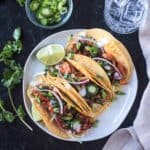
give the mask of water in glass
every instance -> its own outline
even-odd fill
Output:
[[[105,0],[105,5],[104,16],[106,24],[115,32],[122,34],[132,33],[132,32],[136,31],[142,22],[144,20],[147,8],[147,5],[146,0]]]

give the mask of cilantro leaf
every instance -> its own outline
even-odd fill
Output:
[[[0,122],[4,121],[3,115],[4,114],[0,113]]]
[[[13,61],[9,61],[11,62],[9,68],[5,68],[3,73],[3,77],[1,81],[2,82],[4,87],[11,88],[12,88],[16,85],[21,82],[23,71],[21,66],[19,65],[21,64],[17,64]]]
[[[66,57],[66,58],[73,59],[75,54],[73,53],[75,52],[69,52]]]
[[[6,121],[10,123],[14,121],[15,117],[12,112],[5,110],[4,106],[4,102],[1,98],[0,100],[0,107],[1,111],[0,116],[0,121]]]
[[[7,59],[11,59],[12,57],[15,53],[19,54],[21,52],[22,48],[22,42],[19,40],[15,41],[17,40],[13,41],[7,41],[0,53],[0,61],[5,61]]]
[[[22,48],[22,43],[19,39],[18,41],[13,41],[12,46],[13,55],[15,53],[19,54],[21,52]]]
[[[46,65],[45,67],[45,71],[43,72],[47,73],[49,70],[49,66]]]
[[[24,119],[25,115],[24,109],[23,109],[22,105],[19,105],[18,110],[17,108],[17,113],[19,118]]]
[[[58,75],[58,71],[55,67],[51,73],[52,76],[57,77]]]
[[[4,101],[0,99],[0,108],[4,106]]]
[[[116,95],[125,95],[125,93],[121,91],[117,91],[116,93],[115,91]]]
[[[98,50],[99,50],[97,46],[85,46],[86,51],[90,51],[89,52],[92,57],[94,57],[98,54]]]
[[[3,48],[0,54],[0,61],[5,61],[3,60],[11,58],[13,54],[12,47],[12,42],[10,41],[8,41]]]
[[[14,121],[15,117],[12,112],[8,111],[4,111],[3,114],[4,119],[8,122],[11,123]]]
[[[101,92],[103,100],[104,99],[107,97],[107,94],[105,90],[102,90]]]

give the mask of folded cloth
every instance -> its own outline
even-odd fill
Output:
[[[150,104],[150,81],[149,83],[142,99],[138,113],[133,125],[133,127],[135,131],[140,142],[144,148],[144,150],[150,150],[150,108],[149,110]]]
[[[150,150],[150,80],[149,83],[145,91],[141,101],[140,107],[135,120],[132,127],[121,129],[115,132],[108,140],[103,149],[104,150]],[[149,79],[150,77],[150,45],[148,44],[150,40],[150,29],[149,31],[150,23],[150,0],[148,0],[149,5],[148,7],[147,16],[144,23],[143,24],[140,28],[139,36],[139,40],[141,45],[142,51],[143,49],[143,54],[145,58],[147,66],[147,72]]]
[[[103,149],[104,150],[150,150],[150,108],[149,110],[150,104],[150,81],[144,93],[138,113],[136,118],[132,127],[121,129],[114,133],[109,139]]]

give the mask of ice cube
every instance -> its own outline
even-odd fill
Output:
[[[129,1],[127,0],[114,0],[114,1],[118,6],[123,7],[121,6],[127,5],[125,4]]]
[[[126,22],[126,24],[134,24],[136,22],[136,18],[137,14],[135,5],[134,4],[130,2],[131,3],[127,3],[129,4],[125,6],[127,7],[124,8],[123,16],[122,14],[121,22]]]
[[[119,20],[121,14],[121,10],[119,9],[121,9],[118,5],[117,6],[115,2],[112,2],[109,12],[112,17],[118,20]]]

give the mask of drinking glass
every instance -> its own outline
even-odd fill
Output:
[[[126,34],[131,33],[137,30],[140,25],[143,21],[145,17],[147,9],[148,4],[146,0],[105,0],[104,18],[107,25],[112,31],[122,34]]]

